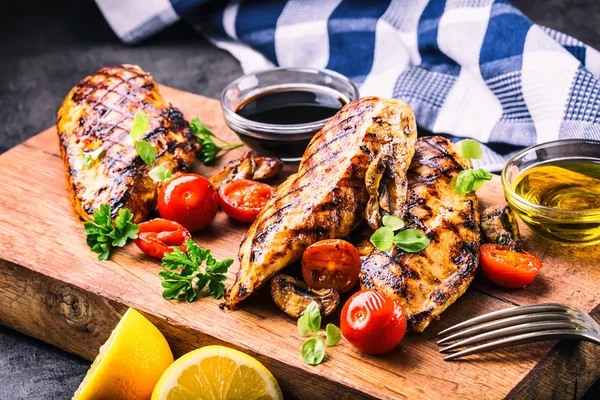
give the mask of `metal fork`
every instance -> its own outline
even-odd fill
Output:
[[[548,340],[565,339],[581,339],[600,345],[600,325],[589,315],[573,307],[563,304],[550,303],[534,305],[522,306],[496,311],[476,317],[453,326],[440,332],[438,336],[442,337],[437,344],[447,346],[440,349],[441,353],[454,352],[443,359],[451,360],[477,353],[494,350],[516,345]],[[463,350],[458,350],[467,347]]]

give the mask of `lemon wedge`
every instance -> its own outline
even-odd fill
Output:
[[[103,346],[73,397],[78,400],[91,399],[149,399],[156,384],[163,373],[173,362],[173,355],[166,340],[159,330],[141,314],[135,310],[130,308],[121,319]]]
[[[164,373],[157,384],[152,395],[152,400],[186,400],[190,399],[215,400],[275,400],[282,399],[282,394],[277,382],[271,373],[257,360],[241,352],[222,346],[207,346],[186,354],[173,363]]]

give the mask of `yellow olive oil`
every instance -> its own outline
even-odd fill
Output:
[[[516,205],[521,216],[533,229],[544,236],[564,239],[565,243],[582,244],[588,244],[600,241],[600,160],[582,159],[564,159],[538,165],[525,170],[517,176],[513,184],[513,190],[517,195],[533,204],[549,208],[548,210],[536,209],[530,206]]]
[[[600,209],[600,162],[584,162],[577,160],[564,160],[548,164],[539,165],[525,171],[515,180],[514,191],[523,198],[535,204],[547,207],[564,210],[589,210]]]

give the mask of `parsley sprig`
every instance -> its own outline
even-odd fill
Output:
[[[106,204],[101,204],[98,210],[94,212],[94,220],[83,223],[86,231],[86,242],[93,252],[99,254],[98,260],[107,260],[113,247],[122,247],[127,243],[128,239],[136,239],[138,236],[139,227],[131,221],[133,214],[127,209],[120,209],[113,225],[111,218],[111,206]]]
[[[468,169],[460,172],[455,182],[455,189],[458,194],[467,194],[482,187],[485,183],[487,181],[492,179],[493,175],[481,168],[476,169]],[[459,143],[459,152],[464,158],[471,159],[478,159],[482,158],[483,154],[480,144],[476,141],[472,139],[465,139]]]
[[[233,144],[218,138],[197,116],[192,119],[190,126],[199,140],[201,145],[201,149],[197,155],[200,160],[206,165],[212,165],[220,152],[223,150],[229,150],[241,147],[244,143],[237,143]],[[212,138],[219,140],[223,145],[221,146],[217,145]]]
[[[194,301],[197,297],[199,292],[207,287],[210,294],[219,300],[224,295],[225,287],[223,283],[226,279],[226,273],[233,262],[233,259],[226,259],[218,261],[212,257],[209,249],[204,249],[199,246],[190,239],[186,241],[187,255],[180,248],[175,247],[173,252],[165,254],[162,260],[162,269],[158,275],[163,279],[162,286],[164,288],[163,297],[169,300],[178,298],[183,294],[188,302]],[[206,265],[204,272],[200,269],[204,261]]]
[[[414,229],[404,229],[404,223],[401,219],[391,215],[387,215],[382,218],[383,226],[374,232],[370,239],[371,243],[380,251],[389,251],[394,245],[404,251],[411,253],[416,253],[422,251],[430,244],[430,240],[421,232]]]
[[[304,313],[298,320],[297,325],[298,333],[302,338],[311,332],[317,335],[308,339],[304,342],[301,351],[304,362],[310,365],[317,365],[321,363],[325,355],[325,347],[320,337],[324,335],[320,332],[321,326],[321,317],[319,307],[317,303],[313,301],[309,304]],[[325,345],[329,347],[334,346],[341,340],[341,332],[338,327],[331,323],[326,325],[325,336]]]

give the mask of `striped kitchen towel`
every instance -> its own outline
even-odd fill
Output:
[[[229,51],[238,59],[246,72],[274,66],[301,66],[332,69],[349,77],[359,85],[361,94],[401,98],[413,107],[420,128],[458,138],[471,137],[485,144],[485,157],[476,163],[492,171],[501,169],[507,158],[522,147],[558,139],[582,137],[600,139],[600,53],[579,41],[559,32],[534,24],[506,0],[254,0],[215,1],[199,0],[96,0],[110,25],[124,42],[134,43],[158,31],[180,18],[186,19],[217,46]]]

